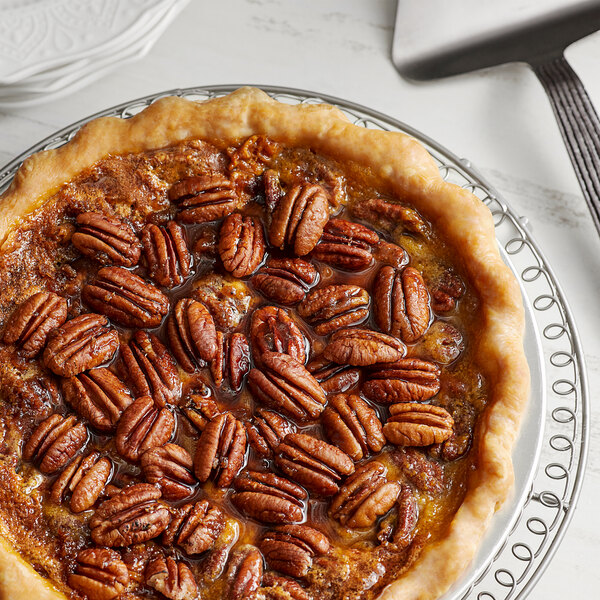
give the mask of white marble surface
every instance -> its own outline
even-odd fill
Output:
[[[403,81],[389,61],[396,0],[232,0],[209,3],[193,0],[143,61],[124,67],[73,96],[34,108],[0,114],[0,163],[5,163],[53,131],[108,106],[160,90],[196,85],[248,83],[291,86],[339,96],[389,114],[417,128],[461,156],[471,158],[518,213],[529,217],[535,236],[563,286],[579,328],[587,361],[592,403],[600,386],[600,240],[592,225],[544,92],[531,71],[523,65],[512,65],[444,81],[416,84]],[[583,491],[572,524],[550,566],[530,595],[533,600],[552,598],[598,598],[600,579],[597,557],[600,546],[600,516],[597,499],[600,495],[600,420],[597,411],[592,415],[591,450]],[[596,105],[600,108],[600,77],[598,73],[600,33],[575,44],[566,54]]]

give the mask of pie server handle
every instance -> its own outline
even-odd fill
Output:
[[[581,81],[562,54],[560,56],[538,62],[531,65],[538,78],[546,90],[578,180],[592,216],[595,226],[600,234],[600,120]]]

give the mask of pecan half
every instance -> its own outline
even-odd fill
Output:
[[[217,334],[213,318],[204,304],[190,298],[183,298],[177,302],[174,310],[169,318],[167,328],[169,343],[175,357],[183,369],[188,372],[193,372],[197,365],[202,368],[206,363],[214,358],[217,352]]]
[[[397,519],[396,528],[393,535],[392,542],[400,549],[405,548],[413,541],[416,531],[416,526],[419,514],[417,501],[410,487],[403,483],[397,504]]]
[[[104,432],[110,432],[114,431],[116,424],[123,412],[133,401],[132,394],[119,378],[106,368],[95,368],[62,381],[62,389],[66,402],[80,415],[86,419],[98,430]]]
[[[173,519],[163,534],[162,541],[164,545],[170,546],[176,543],[190,555],[199,554],[211,548],[219,537],[225,526],[225,517],[222,511],[216,506],[211,505],[206,499],[192,504],[188,504],[178,509],[178,513]]]
[[[334,444],[356,461],[360,460],[371,453],[379,452],[386,443],[381,423],[375,410],[357,395],[348,395],[340,394],[333,397],[323,413],[321,420],[327,435]]]
[[[248,471],[234,480],[234,487],[236,491],[231,497],[232,502],[244,514],[261,522],[279,524],[301,522],[304,517],[304,503],[308,497],[302,487],[287,479],[269,472],[265,473],[254,471]]]
[[[76,375],[110,360],[114,356],[119,344],[117,331],[110,327],[107,317],[95,314],[84,314],[68,321],[62,326],[51,331],[48,337],[48,342],[43,354],[43,364],[56,374],[65,377]]]
[[[299,258],[275,258],[271,257],[251,280],[252,284],[268,299],[287,306],[295,305],[303,300],[308,290],[318,282],[319,275],[317,270],[311,263]]]
[[[243,379],[250,370],[250,346],[247,337],[242,333],[234,333],[227,336],[221,332],[217,332],[217,352],[210,364],[211,373],[216,386],[221,387],[223,381],[227,381],[231,389],[235,391],[240,391],[243,382]]]
[[[137,275],[121,267],[104,267],[98,271],[95,277],[83,287],[82,298],[86,304],[98,312],[107,316],[114,322],[123,326],[133,328],[148,328],[160,326],[163,317],[169,312],[169,300],[160,290]]]
[[[406,349],[403,343],[392,336],[366,329],[352,328],[340,330],[333,334],[323,353],[323,357],[339,364],[347,364],[355,366],[366,366],[378,363],[388,363],[397,361],[403,357]]]
[[[426,237],[430,234],[429,227],[416,210],[408,206],[396,203],[383,198],[372,198],[353,203],[351,207],[352,214],[358,218],[367,220],[388,231],[393,231],[399,226],[405,231],[420,234]]]
[[[277,171],[272,169],[268,169],[263,172],[263,181],[265,200],[265,204],[269,212],[272,212],[285,194],[282,188]]]
[[[440,388],[440,370],[437,365],[417,358],[403,358],[395,362],[374,367],[367,375],[367,379],[362,386],[362,391],[367,398],[376,402],[388,404],[403,402],[423,402],[437,394]]]
[[[156,485],[161,489],[163,498],[172,501],[182,500],[193,494],[196,480],[192,472],[193,466],[193,460],[189,453],[181,446],[171,443],[149,449],[141,456],[140,464],[144,477],[148,483]]]
[[[71,238],[72,244],[83,254],[105,265],[113,264],[126,267],[132,267],[138,263],[141,253],[141,244],[130,225],[116,217],[94,212],[81,213],[76,217],[77,229]]]
[[[183,561],[177,561],[171,557],[160,557],[148,563],[145,573],[145,579],[146,585],[156,590],[170,600],[196,600],[198,593],[198,586],[190,568]]]
[[[181,410],[199,432],[203,431],[209,421],[220,413],[219,408],[212,395],[191,394],[187,399]]]
[[[19,349],[19,353],[26,358],[33,358],[39,353],[46,343],[49,333],[64,323],[67,318],[67,300],[52,292],[42,291],[31,296],[17,307],[8,320],[4,331],[3,340],[5,344],[15,344]]]
[[[280,146],[265,135],[252,135],[244,141],[241,145],[227,148],[227,153],[230,158],[230,162],[227,168],[231,175],[232,180],[239,186],[248,190],[249,193],[255,193],[259,182],[258,178],[272,161],[272,159],[279,151]]]
[[[248,385],[251,391],[258,401],[270,408],[280,411],[293,418],[304,421],[318,418],[327,402],[325,394],[319,384],[300,362],[286,354],[271,352],[264,352],[261,369],[254,368],[249,372]]]
[[[356,472],[348,478],[330,504],[328,515],[348,528],[367,528],[373,526],[377,519],[388,512],[394,505],[400,493],[401,485],[396,481],[388,481],[386,467],[378,461],[373,461],[357,468]]]
[[[409,255],[404,249],[396,244],[388,242],[381,239],[373,251],[373,255],[376,260],[386,265],[389,265],[398,269],[405,267],[409,260]]]
[[[330,543],[326,535],[319,531],[306,525],[282,525],[266,533],[259,545],[268,565],[272,569],[291,576],[299,578],[305,577],[312,566],[313,557],[326,554],[330,548]]]
[[[297,309],[299,314],[314,327],[315,331],[318,335],[326,336],[335,331],[364,321],[369,316],[369,293],[358,285],[341,284],[339,285],[331,285],[312,290],[299,305]]]
[[[341,479],[354,472],[354,463],[348,455],[336,447],[309,435],[297,433],[291,433],[286,436],[278,448],[275,459],[276,465],[287,475],[310,491],[323,496],[328,496],[337,493]]]
[[[167,349],[154,334],[143,331],[136,331],[128,345],[121,345],[121,354],[123,363],[136,396],[149,395],[161,406],[170,403],[177,403],[181,395],[181,383],[175,361]]]
[[[312,251],[321,237],[325,225],[329,218],[327,193],[320,185],[312,184],[305,184],[292,187],[278,204],[273,212],[271,224],[269,230],[269,240],[272,245],[283,250],[285,246],[290,247],[296,256],[304,256]]]
[[[249,312],[255,303],[254,296],[244,281],[215,273],[211,273],[195,281],[193,285],[193,297],[205,304],[213,316],[216,326],[225,331],[230,331],[236,329]]]
[[[472,443],[473,433],[478,413],[477,409],[467,394],[460,394],[449,396],[444,394],[437,400],[436,404],[446,409],[451,415],[454,421],[453,434],[444,442],[438,446],[433,446],[429,451],[432,456],[447,461],[453,461],[463,456],[469,449]],[[460,388],[467,389],[467,386],[460,385]]]
[[[235,213],[228,216],[222,223],[219,235],[218,249],[221,260],[226,270],[236,277],[245,277],[251,275],[258,267],[263,260],[266,246],[261,222],[250,216],[243,216],[239,213]]]
[[[88,431],[85,425],[78,421],[76,416],[72,415],[66,418],[58,414],[54,413],[38,425],[23,448],[23,459],[27,461],[39,462],[39,470],[45,474],[52,474],[66,466],[85,445],[88,439]]]
[[[263,559],[259,550],[254,547],[250,546],[237,551],[232,554],[225,580],[229,582],[229,592],[227,596],[228,600],[250,600],[261,585],[263,570]]]
[[[417,348],[420,355],[443,365],[451,363],[459,357],[464,348],[464,341],[461,332],[454,326],[448,322],[436,320],[431,326],[427,333],[419,343]]]
[[[421,274],[415,269],[409,266],[401,272],[385,265],[378,273],[374,281],[373,306],[375,321],[381,330],[394,336],[399,337],[405,342],[412,343],[422,337],[429,327],[430,320],[429,295]]]
[[[433,460],[429,459],[423,452],[411,447],[401,447],[390,454],[393,461],[400,469],[402,475],[418,490],[433,496],[438,496],[443,492],[445,485],[444,472],[439,464]]]
[[[337,218],[328,220],[321,239],[311,254],[313,258],[348,271],[359,271],[368,267],[373,262],[372,249],[379,241],[379,235],[367,226]]]
[[[228,487],[243,466],[245,459],[247,440],[244,424],[229,413],[223,413],[212,419],[206,426],[199,439],[194,460],[195,474],[200,482],[206,482],[211,476],[215,481],[218,487]]]
[[[288,595],[291,600],[313,600],[310,595],[298,582],[290,578],[276,574],[271,571],[264,574],[261,591],[268,600],[276,600],[281,597],[281,592]]]
[[[263,306],[254,311],[252,315],[250,333],[254,363],[258,368],[262,363],[262,357],[265,352],[274,352],[287,354],[303,364],[306,360],[306,353],[308,342],[300,329],[285,309],[272,306]]]
[[[224,573],[228,563],[231,546],[227,541],[229,537],[228,534],[228,526],[233,522],[230,518],[227,522],[223,532],[212,548],[208,550],[206,555],[198,566],[197,571],[197,577],[204,582],[214,582]]]
[[[160,535],[170,522],[171,517],[168,509],[157,501],[162,493],[154,486],[143,482],[121,490],[113,496],[101,503],[89,522],[92,540],[97,544],[111,547],[122,546],[129,546],[147,541]]]
[[[60,505],[64,500],[66,495],[70,492],[71,496],[69,507],[74,513],[78,513],[90,509],[96,502],[102,493],[112,473],[112,463],[110,459],[100,456],[99,452],[93,451],[85,457],[81,455],[74,460],[60,475],[55,481],[51,490],[50,499]]]
[[[452,435],[454,422],[451,415],[444,408],[430,404],[408,403],[390,405],[390,416],[383,429],[386,438],[389,442],[398,446],[426,446],[443,442]]]
[[[360,376],[360,369],[347,365],[341,365],[325,359],[321,354],[310,361],[306,366],[307,370],[313,375],[327,394],[345,392],[353,387],[358,383]]]
[[[77,553],[75,571],[68,575],[68,583],[70,587],[84,595],[90,600],[112,600],[118,598],[129,584],[129,572],[119,553],[107,548],[88,548]]]
[[[457,302],[465,292],[465,288],[464,284],[458,275],[452,269],[448,268],[443,270],[441,274],[436,280],[431,287],[431,308],[437,313],[444,313],[455,309]]]
[[[289,421],[277,413],[257,407],[255,411],[254,419],[252,423],[246,423],[246,428],[249,442],[253,449],[261,456],[267,458],[271,458],[284,437],[289,433],[295,432],[296,428]]]
[[[218,220],[232,213],[235,209],[238,202],[238,198],[232,183],[228,178],[218,174],[206,174],[185,179],[173,185],[169,191],[169,198],[179,209],[177,220],[186,223],[200,223]]]
[[[191,273],[192,258],[186,242],[183,228],[174,221],[170,221],[164,226],[158,226],[154,224],[147,224],[142,231],[142,239],[148,272],[148,276],[157,284],[167,288],[171,288],[181,285]]]
[[[115,439],[116,448],[120,455],[132,462],[137,462],[145,451],[162,445],[169,441],[175,429],[175,419],[173,415],[166,407],[162,407],[149,396],[140,396],[125,411],[118,422]]]

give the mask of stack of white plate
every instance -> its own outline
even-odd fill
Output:
[[[190,0],[0,0],[0,108],[30,106],[60,97],[83,87],[117,67],[145,56],[173,19]]]

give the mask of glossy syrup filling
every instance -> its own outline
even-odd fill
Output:
[[[388,443],[381,451],[359,460],[356,466],[376,460],[386,465],[388,480],[403,482],[417,501],[418,515],[409,546],[398,548],[380,532],[387,531],[391,540],[398,516],[395,506],[366,529],[345,528],[327,514],[331,499],[311,494],[304,508],[304,522],[328,536],[332,547],[324,556],[315,556],[307,575],[297,580],[311,598],[372,598],[414,563],[422,547],[442,537],[465,493],[468,472],[477,466],[472,444],[473,429],[488,400],[486,385],[476,366],[474,353],[480,322],[477,299],[469,286],[445,305],[450,287],[464,287],[461,265],[454,262],[453,253],[417,213],[408,206],[403,219],[367,208],[372,197],[397,202],[365,168],[316,155],[308,149],[290,149],[258,137],[221,150],[198,141],[140,154],[105,158],[61,189],[11,233],[0,257],[0,313],[5,324],[17,306],[37,290],[50,290],[68,299],[68,318],[91,311],[81,299],[81,289],[102,266],[83,255],[70,243],[78,213],[97,212],[125,219],[138,234],[147,222],[161,225],[178,216],[178,209],[168,198],[168,190],[179,181],[208,172],[222,174],[232,182],[241,200],[236,211],[260,219],[267,237],[272,209],[265,202],[265,170],[276,173],[283,191],[305,183],[321,185],[329,197],[332,216],[369,226],[386,242],[400,246],[409,254],[409,266],[419,270],[429,291],[431,308],[429,328],[416,342],[407,343],[407,356],[422,358],[440,367],[440,391],[426,402],[447,408],[454,420],[454,433],[445,443],[422,447],[397,447]],[[0,345],[3,441],[0,450],[0,508],[6,536],[35,569],[73,597],[85,597],[67,587],[67,576],[75,570],[77,552],[93,545],[88,524],[96,508],[108,497],[104,492],[91,509],[74,515],[67,502],[57,504],[48,498],[57,475],[43,476],[31,462],[21,460],[21,450],[36,426],[52,413],[73,414],[61,394],[61,380],[36,360],[24,359],[13,344]],[[222,489],[210,481],[195,484],[189,498],[166,503],[175,514],[180,506],[206,498],[228,516],[223,532],[212,548],[198,555],[189,555],[176,545],[163,548],[160,537],[127,547],[115,547],[129,569],[130,584],[120,597],[164,597],[146,584],[144,573],[149,560],[165,554],[184,561],[192,570],[203,599],[232,596],[227,564],[229,554],[256,545],[274,526],[250,519],[231,502],[232,488]],[[282,306],[264,297],[249,277],[236,278],[227,273],[216,249],[222,219],[207,223],[182,225],[193,260],[191,274],[181,286],[164,289],[172,309],[180,298],[192,297],[205,302],[211,312],[223,310],[222,315],[214,315],[217,328],[227,335],[238,331],[250,338],[251,313],[261,306]],[[231,389],[226,381],[218,388],[208,366],[189,373],[179,368],[183,396],[172,408],[177,424],[171,442],[186,448],[193,458],[200,433],[181,411],[192,393],[213,397],[221,411],[229,411],[243,422],[251,421],[258,403],[244,381],[241,391]],[[374,259],[369,266],[355,273],[307,256],[320,274],[315,290],[334,284],[357,285],[369,292],[369,317],[352,326],[380,331],[373,317],[373,281],[385,262]],[[138,465],[130,463],[117,453],[113,436],[90,427],[84,454],[94,449],[113,461],[109,484],[118,488],[145,481]],[[306,338],[307,362],[320,354],[331,338],[315,334],[313,326],[298,314],[296,305],[284,307]],[[271,458],[262,457],[251,447],[246,450],[243,469],[282,474]],[[329,442],[320,419],[295,423],[297,431]],[[263,585],[249,597],[289,597],[285,589]],[[389,405],[366,399],[384,425],[389,415]],[[107,366],[128,383],[119,351]],[[366,369],[362,367],[360,379],[343,393],[361,395]],[[169,348],[166,319],[159,328],[149,329]],[[123,345],[129,341],[134,330],[113,323]],[[289,249],[279,250],[267,245],[266,257],[294,257]],[[144,257],[132,270],[148,280]]]

